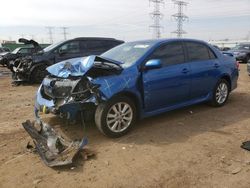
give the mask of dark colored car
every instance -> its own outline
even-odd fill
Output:
[[[4,65],[2,66],[6,66],[10,69],[12,69],[12,65],[10,64],[14,64],[12,62],[19,58],[34,54],[43,49],[41,47],[36,41],[32,40],[28,40],[23,38],[20,38],[19,41],[19,43],[23,43],[28,46],[26,47],[20,47],[15,49],[14,51],[2,54],[0,54],[0,64]]]
[[[223,51],[228,51],[232,49],[229,47],[221,47],[220,50]]]
[[[235,46],[235,47],[228,51],[229,52],[233,54],[237,61],[241,62],[246,63],[250,60],[250,43],[241,43]]]
[[[37,92],[35,106],[36,119],[40,121],[38,112],[51,113],[58,114],[69,119],[75,119],[79,113],[82,114],[82,118],[85,119],[93,114],[98,129],[104,134],[111,137],[118,137],[123,135],[128,132],[135,122],[137,118],[143,118],[183,107],[203,102],[210,101],[212,105],[219,107],[224,105],[228,99],[229,93],[237,87],[238,73],[238,65],[234,57],[224,55],[214,47],[202,41],[190,39],[161,39],[157,40],[148,40],[124,43],[98,56],[91,56],[72,59],[58,63],[47,68],[49,74],[43,81]]]
[[[46,68],[51,65],[64,60],[73,58],[87,56],[93,54],[98,55],[120,44],[124,43],[124,41],[118,40],[111,38],[87,37],[80,37],[82,38],[77,38],[60,42],[49,46],[44,49],[39,53],[35,55],[23,58],[15,62],[13,69],[13,77],[14,81],[31,81],[36,83],[40,83],[47,74]]]
[[[0,54],[4,52],[10,52],[10,49],[5,47],[0,47]]]

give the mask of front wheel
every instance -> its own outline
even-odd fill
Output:
[[[31,79],[30,79],[32,83],[41,83],[46,75],[47,75],[46,66],[42,65],[39,66],[38,66],[32,71],[31,75]]]
[[[223,106],[227,101],[229,94],[230,90],[229,89],[229,84],[225,79],[221,79],[217,84],[213,92],[213,97],[211,102],[213,106],[218,107]]]
[[[105,135],[109,137],[118,137],[122,136],[128,132],[136,121],[136,109],[134,104],[132,100],[127,97],[123,96],[118,96],[114,98],[113,98],[106,102],[99,105],[96,110],[95,115],[95,122],[98,129]]]

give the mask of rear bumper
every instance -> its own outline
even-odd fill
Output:
[[[239,70],[237,69],[236,68],[232,75],[231,80],[231,91],[232,91],[237,88],[237,84],[239,76]]]

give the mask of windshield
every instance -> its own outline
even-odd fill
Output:
[[[64,42],[65,41],[63,41],[56,43],[52,44],[42,50],[45,52],[48,52],[56,47]]]
[[[17,54],[21,48],[17,48],[13,51],[12,52],[13,54]]]
[[[120,65],[124,68],[129,67],[132,65],[148,51],[155,43],[153,42],[129,42],[118,46],[102,54],[101,57],[103,57],[117,61],[123,63]]]
[[[235,50],[250,50],[250,44],[245,44],[247,45],[241,44],[237,45],[232,49]]]

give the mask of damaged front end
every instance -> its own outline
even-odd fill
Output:
[[[19,58],[14,61],[11,61],[9,67],[12,73],[12,78],[14,82],[16,82],[29,81],[32,67],[32,57],[30,56],[26,56],[28,57]]]
[[[79,114],[82,123],[85,127],[85,120],[93,114],[94,114],[96,107],[101,102],[106,100],[100,89],[100,85],[93,82],[92,83],[93,75],[90,70],[94,67],[96,68],[93,72],[101,74],[109,74],[112,72],[118,73],[122,69],[117,65],[100,64],[102,61],[109,62],[110,60],[95,56],[91,56],[84,58],[76,58],[59,63],[47,68],[49,74],[43,81],[36,95],[35,110],[36,123],[40,125],[41,129],[37,130],[34,125],[29,121],[24,122],[23,125],[26,131],[27,131],[34,141],[39,154],[47,166],[56,166],[70,164],[73,158],[78,151],[82,149],[87,142],[86,138],[76,142],[67,142],[60,136],[47,124],[42,121],[39,115],[41,113],[47,114],[50,113],[56,114],[69,120],[76,120]],[[93,64],[97,61],[100,62],[95,65]],[[99,69],[102,69],[101,73]]]

